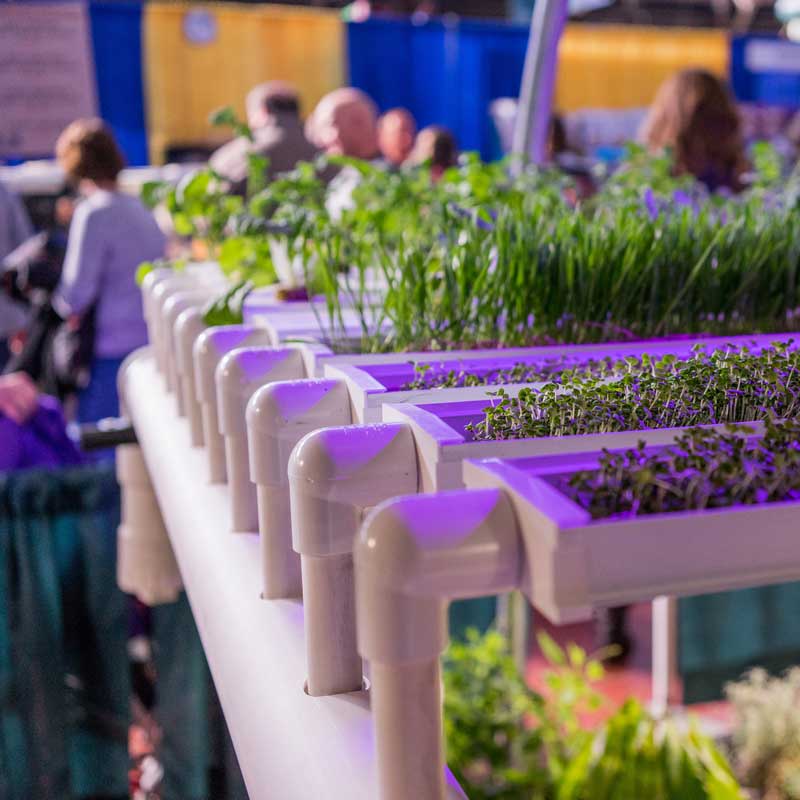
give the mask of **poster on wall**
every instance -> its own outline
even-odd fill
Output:
[[[77,118],[96,115],[97,106],[90,30],[86,4],[81,2],[41,3],[0,3],[0,159],[51,156],[58,135],[68,123]]]

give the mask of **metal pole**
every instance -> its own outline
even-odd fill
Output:
[[[515,157],[513,168],[518,171],[528,157],[534,164],[541,164],[546,160],[549,124],[552,108],[559,41],[566,21],[568,10],[568,0],[536,0],[532,18],[528,45],[521,84],[513,141],[512,153]]]

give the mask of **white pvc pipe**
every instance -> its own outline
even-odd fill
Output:
[[[263,602],[259,597],[261,582],[258,535],[219,536],[228,521],[230,496],[225,485],[206,486],[204,454],[190,446],[187,422],[175,417],[170,399],[158,384],[153,356],[142,351],[128,362],[122,381],[123,400],[134,425],[155,488],[250,797],[301,800],[321,798],[375,800],[378,777],[368,695],[364,692],[315,699],[304,693],[305,661],[303,606],[297,601]],[[449,777],[447,800],[464,796]]]
[[[301,379],[306,377],[306,367],[301,350],[289,347],[250,347],[236,349],[224,356],[217,367],[215,375],[219,421],[219,429],[224,438],[228,481],[233,499],[231,527],[235,531],[253,531],[258,529],[258,511],[256,485],[251,481],[246,419],[246,409],[251,396],[265,384],[281,380]]]
[[[446,794],[440,691],[439,658],[447,644],[446,599],[507,592],[521,584],[524,556],[518,527],[509,501],[500,489],[405,497],[382,504],[369,515],[357,537],[354,550],[359,653],[370,662],[379,773],[379,800],[442,800]]]
[[[270,337],[267,331],[262,328],[247,324],[212,327],[199,335],[194,344],[193,355],[197,398],[202,408],[203,433],[209,468],[209,482],[214,483],[224,483],[227,479],[225,443],[219,428],[219,417],[216,381],[216,368],[225,355],[235,349],[252,346],[265,346],[270,344]]]
[[[246,414],[248,434],[251,479],[257,486],[259,529],[262,546],[263,596],[268,599],[299,597],[302,593],[300,558],[293,548],[288,468],[290,457],[295,446],[305,435],[334,421],[343,424],[351,422],[350,398],[343,381],[316,379],[271,383],[258,389],[248,403]]]
[[[293,547],[301,556],[304,597],[307,615],[308,691],[314,696],[353,691],[362,683],[361,666],[356,647],[354,598],[352,580],[352,544],[365,509],[394,496],[419,491],[414,439],[409,425],[379,424],[359,428],[345,427],[323,429],[307,435],[296,447],[289,463]]]
[[[174,602],[183,588],[181,578],[140,448],[136,445],[124,445],[116,449],[116,470],[121,492],[121,520],[118,530],[117,563],[117,583],[124,592],[134,595],[147,605]]]
[[[197,397],[197,393],[193,355],[194,342],[207,327],[202,311],[197,308],[191,308],[181,313],[174,324],[174,339],[176,343],[176,365],[179,381],[182,388],[183,411],[188,419],[192,446],[196,447],[203,446],[204,442],[202,415],[202,408]]]

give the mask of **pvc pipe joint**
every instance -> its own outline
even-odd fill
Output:
[[[183,388],[178,378],[177,363],[177,342],[175,336],[175,323],[180,314],[186,309],[203,306],[213,294],[208,288],[196,288],[177,292],[171,295],[164,303],[162,309],[162,321],[164,352],[166,368],[165,378],[167,391],[175,391],[178,415],[184,416]]]
[[[118,531],[117,566],[117,583],[123,591],[134,595],[148,605],[153,605],[174,602],[183,588],[182,580],[141,450],[137,445],[125,445],[117,448],[116,463],[117,476],[121,488],[122,504],[121,522]]]
[[[288,467],[291,453],[299,441],[308,433],[333,423],[348,424],[352,420],[349,394],[343,380],[310,379],[270,383],[256,390],[248,404],[246,412],[250,476],[257,488],[258,524],[261,545],[264,589],[263,596],[268,599],[299,597],[302,593],[299,555],[293,550]]]
[[[381,505],[368,516],[354,544],[359,653],[370,661],[380,800],[444,800],[446,793],[439,656],[447,645],[446,602],[449,598],[487,595],[513,590],[522,580],[523,547],[511,503],[501,490],[491,489],[399,498]]]
[[[202,310],[198,308],[191,308],[181,312],[174,325],[174,338],[176,346],[175,359],[178,382],[182,388],[183,410],[189,422],[191,443],[193,447],[203,446],[204,440],[202,418],[202,410],[197,395],[193,354],[194,343],[201,333],[207,329]]]
[[[371,425],[321,429],[304,437],[291,456],[288,470],[290,486],[293,547],[301,556],[306,632],[309,695],[318,696],[359,690],[362,682],[362,665],[356,649],[352,544],[365,510],[388,498],[419,490],[416,448],[411,427],[397,422]]]
[[[154,349],[157,368],[162,375],[166,375],[165,336],[162,310],[164,304],[172,295],[182,291],[190,290],[196,287],[196,282],[188,275],[184,273],[176,273],[156,283],[150,295],[150,312],[151,330],[149,331],[150,341]]]
[[[269,345],[269,335],[264,329],[251,325],[230,325],[210,328],[200,334],[194,344],[193,355],[197,396],[202,411],[204,439],[208,457],[209,469],[209,479],[212,484],[226,482],[225,444],[219,429],[219,419],[215,375],[217,366],[222,358],[231,351],[240,347]]]
[[[219,429],[225,441],[227,475],[231,495],[232,527],[233,531],[256,531],[258,526],[256,486],[250,479],[246,416],[247,404],[255,391],[267,383],[282,380],[305,378],[305,366],[300,349],[289,347],[274,348],[262,347],[237,348],[224,356],[217,367],[215,375],[219,421]]]

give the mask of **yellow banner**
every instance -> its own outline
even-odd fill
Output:
[[[585,108],[606,108],[611,109],[649,106],[661,82],[678,70],[688,67],[704,67],[721,76],[727,76],[730,46],[725,31],[706,29],[662,28],[638,26],[569,24],[560,43],[555,105],[562,113]]]
[[[337,12],[292,7],[221,4],[156,3],[145,4],[144,25],[144,62],[150,153],[152,163],[162,163],[166,147],[231,138],[224,132],[214,132],[208,123],[209,114],[222,106],[231,105],[243,116],[245,95],[251,87],[266,80],[279,79],[291,81],[300,92],[303,116],[307,115],[321,96],[342,84],[345,72],[345,30]]]

